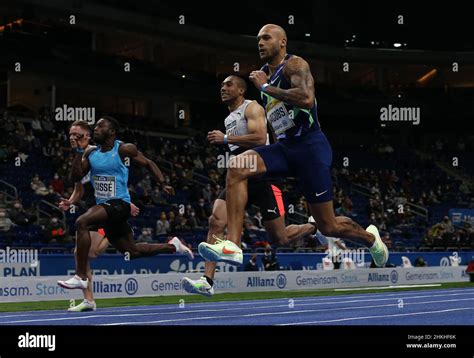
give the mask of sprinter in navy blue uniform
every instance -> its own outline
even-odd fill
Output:
[[[79,147],[73,161],[71,178],[73,182],[77,182],[90,172],[90,179],[93,186],[96,203],[77,219],[76,224],[77,235],[76,250],[77,255],[76,266],[76,275],[66,281],[57,281],[60,286],[70,289],[85,289],[88,284],[87,272],[88,262],[88,256],[91,244],[90,230],[97,227],[103,227],[106,235],[112,245],[123,254],[128,254],[130,259],[151,256],[161,253],[171,253],[176,252],[185,254],[192,260],[193,255],[190,249],[183,245],[179,239],[175,237],[166,244],[135,243],[133,239],[133,232],[127,220],[130,216],[130,197],[128,189],[128,167],[125,163],[126,158],[132,163],[146,168],[153,176],[158,183],[164,183],[164,177],[156,164],[141,153],[133,143],[124,143],[116,139],[119,129],[119,123],[112,117],[104,116],[97,123],[93,133],[93,139],[97,146],[92,146],[83,151]],[[173,188],[166,186],[161,189],[170,194],[174,193]]]
[[[230,251],[235,255],[240,245],[245,206],[247,202],[247,178],[258,176],[263,178],[284,177],[294,177],[298,178],[300,188],[309,204],[311,212],[319,229],[325,236],[336,237],[358,243],[368,247],[377,266],[383,267],[388,259],[388,251],[375,226],[371,225],[365,230],[349,218],[343,217],[335,217],[332,200],[333,190],[330,169],[332,161],[332,151],[330,145],[319,124],[317,113],[317,104],[314,92],[314,81],[308,64],[303,58],[287,53],[287,38],[284,29],[277,25],[270,24],[264,26],[259,32],[257,38],[260,58],[267,63],[260,70],[251,72],[249,79],[261,93],[267,119],[270,123],[277,138],[277,143],[248,150],[239,156],[256,156],[257,171],[231,166],[227,173],[226,191],[227,199],[228,231],[227,240],[214,245],[209,245],[201,254],[207,261],[227,260]],[[250,158],[234,158],[242,160]]]

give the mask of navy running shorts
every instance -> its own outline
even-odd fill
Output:
[[[262,179],[271,178],[275,178],[297,177],[300,188],[308,203],[319,203],[331,201],[333,197],[333,192],[331,175],[332,153],[331,147],[324,133],[320,131],[308,132],[303,136],[285,139],[273,144],[265,146],[261,146],[253,149],[262,157],[267,170]]]

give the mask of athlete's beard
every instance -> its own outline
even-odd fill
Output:
[[[280,50],[279,48],[275,48],[271,55],[269,56],[267,61],[266,61],[269,65],[273,67],[277,67],[281,62],[284,57],[284,55],[280,56],[281,55]],[[278,63],[273,64],[274,61]],[[281,56],[281,60],[280,58]]]
[[[96,144],[104,144],[106,140],[107,139],[103,136],[95,136],[94,134],[93,139]]]

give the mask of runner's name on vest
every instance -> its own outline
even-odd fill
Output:
[[[105,199],[112,198],[116,196],[116,177],[112,176],[94,175],[93,179],[95,194],[97,198]]]
[[[293,120],[290,117],[284,103],[280,102],[271,108],[267,113],[267,118],[270,122],[275,133],[278,135],[293,127],[295,124]]]

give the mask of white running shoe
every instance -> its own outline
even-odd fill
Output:
[[[167,243],[174,245],[176,248],[176,253],[184,254],[191,260],[195,259],[194,258],[193,252],[180,241],[179,238],[175,237],[174,237]]]
[[[82,280],[79,276],[75,275],[72,278],[66,281],[57,281],[58,285],[64,288],[69,289],[86,289],[88,285],[88,279],[84,280]]]
[[[86,299],[84,299],[80,304],[75,306],[68,309],[69,312],[80,312],[91,311],[95,311],[97,308],[95,301],[90,301]]]
[[[183,287],[186,292],[194,294],[199,294],[208,297],[210,297],[214,295],[214,289],[207,281],[205,277],[202,277],[197,280],[192,280],[186,277],[185,277],[180,281],[182,281]]]
[[[207,261],[215,262],[222,261],[227,262],[233,264],[242,264],[243,260],[243,254],[241,249],[233,242],[229,240],[224,240],[216,238],[214,244],[210,244],[206,242],[201,242],[198,247],[198,250],[201,256]]]
[[[380,237],[378,229],[373,225],[369,225],[366,230],[368,232],[375,236],[375,240],[374,244],[369,250],[376,266],[380,267],[384,267],[388,260],[389,256],[389,252],[387,247]]]

